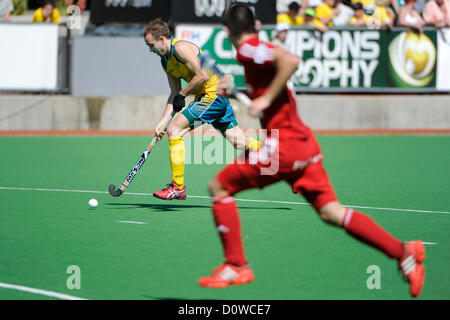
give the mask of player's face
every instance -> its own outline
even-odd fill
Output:
[[[280,41],[284,42],[286,40],[287,34],[287,30],[282,30],[284,31],[280,31],[278,34],[278,38],[280,39]]]
[[[355,10],[355,15],[358,19],[359,18],[363,17],[364,10],[362,9],[357,9],[359,10]]]
[[[160,56],[161,57],[167,54],[168,52],[162,37],[161,38],[157,40],[153,38],[151,34],[148,34],[145,38],[146,44],[149,46],[150,52],[154,53]]]
[[[53,8],[54,7],[50,4],[45,5],[42,9],[42,11],[44,18],[47,18],[52,14]]]

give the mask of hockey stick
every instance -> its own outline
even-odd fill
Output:
[[[225,75],[225,74],[215,62],[211,55],[208,51],[204,51],[201,55],[200,58],[201,64],[206,67],[212,70],[217,76],[222,77]],[[242,103],[247,107],[251,104],[251,99],[245,94],[241,92],[235,87],[231,88],[232,94],[235,97]]]
[[[109,192],[111,196],[117,197],[121,195],[125,191],[136,175],[142,166],[149,156],[153,148],[158,140],[158,136],[156,133],[151,142],[141,156],[135,165],[129,173],[126,178],[120,186],[116,190],[116,186],[112,183],[109,187]],[[171,121],[177,112],[173,111],[170,116],[165,120],[163,127],[165,131],[170,121]]]

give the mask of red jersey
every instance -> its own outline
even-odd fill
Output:
[[[237,61],[244,66],[246,82],[249,87],[249,94],[252,100],[264,94],[276,73],[276,69],[274,63],[274,45],[259,40],[257,35],[244,42],[237,48]],[[280,129],[280,137],[295,137],[303,139],[309,137],[311,130],[301,120],[297,112],[295,99],[291,90],[286,86],[276,99],[272,102],[271,106],[264,110],[260,121],[263,129],[268,129],[268,136],[271,129]]]

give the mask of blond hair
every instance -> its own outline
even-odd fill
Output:
[[[168,39],[172,38],[172,33],[167,23],[160,18],[156,18],[148,23],[144,32],[144,38],[150,33],[154,39],[158,39],[162,36]]]

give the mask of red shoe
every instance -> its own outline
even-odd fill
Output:
[[[417,240],[404,243],[404,250],[403,255],[398,262],[399,268],[402,272],[402,273],[408,281],[410,285],[410,293],[412,297],[418,297],[420,294],[424,285],[425,277],[425,269],[423,263],[425,259],[425,247],[421,240]]]
[[[228,263],[223,263],[218,267],[212,270],[211,276],[202,277],[198,281],[199,285],[203,287],[214,288],[222,288],[227,287],[231,284],[236,285],[241,285],[249,283],[254,280],[254,274],[252,269],[247,265],[239,267],[233,265]]]
[[[186,186],[183,187],[183,189],[179,189],[174,183],[171,183],[164,188],[161,190],[153,192],[153,196],[164,200],[171,200],[175,199],[182,200],[186,200],[187,195],[186,194]]]

